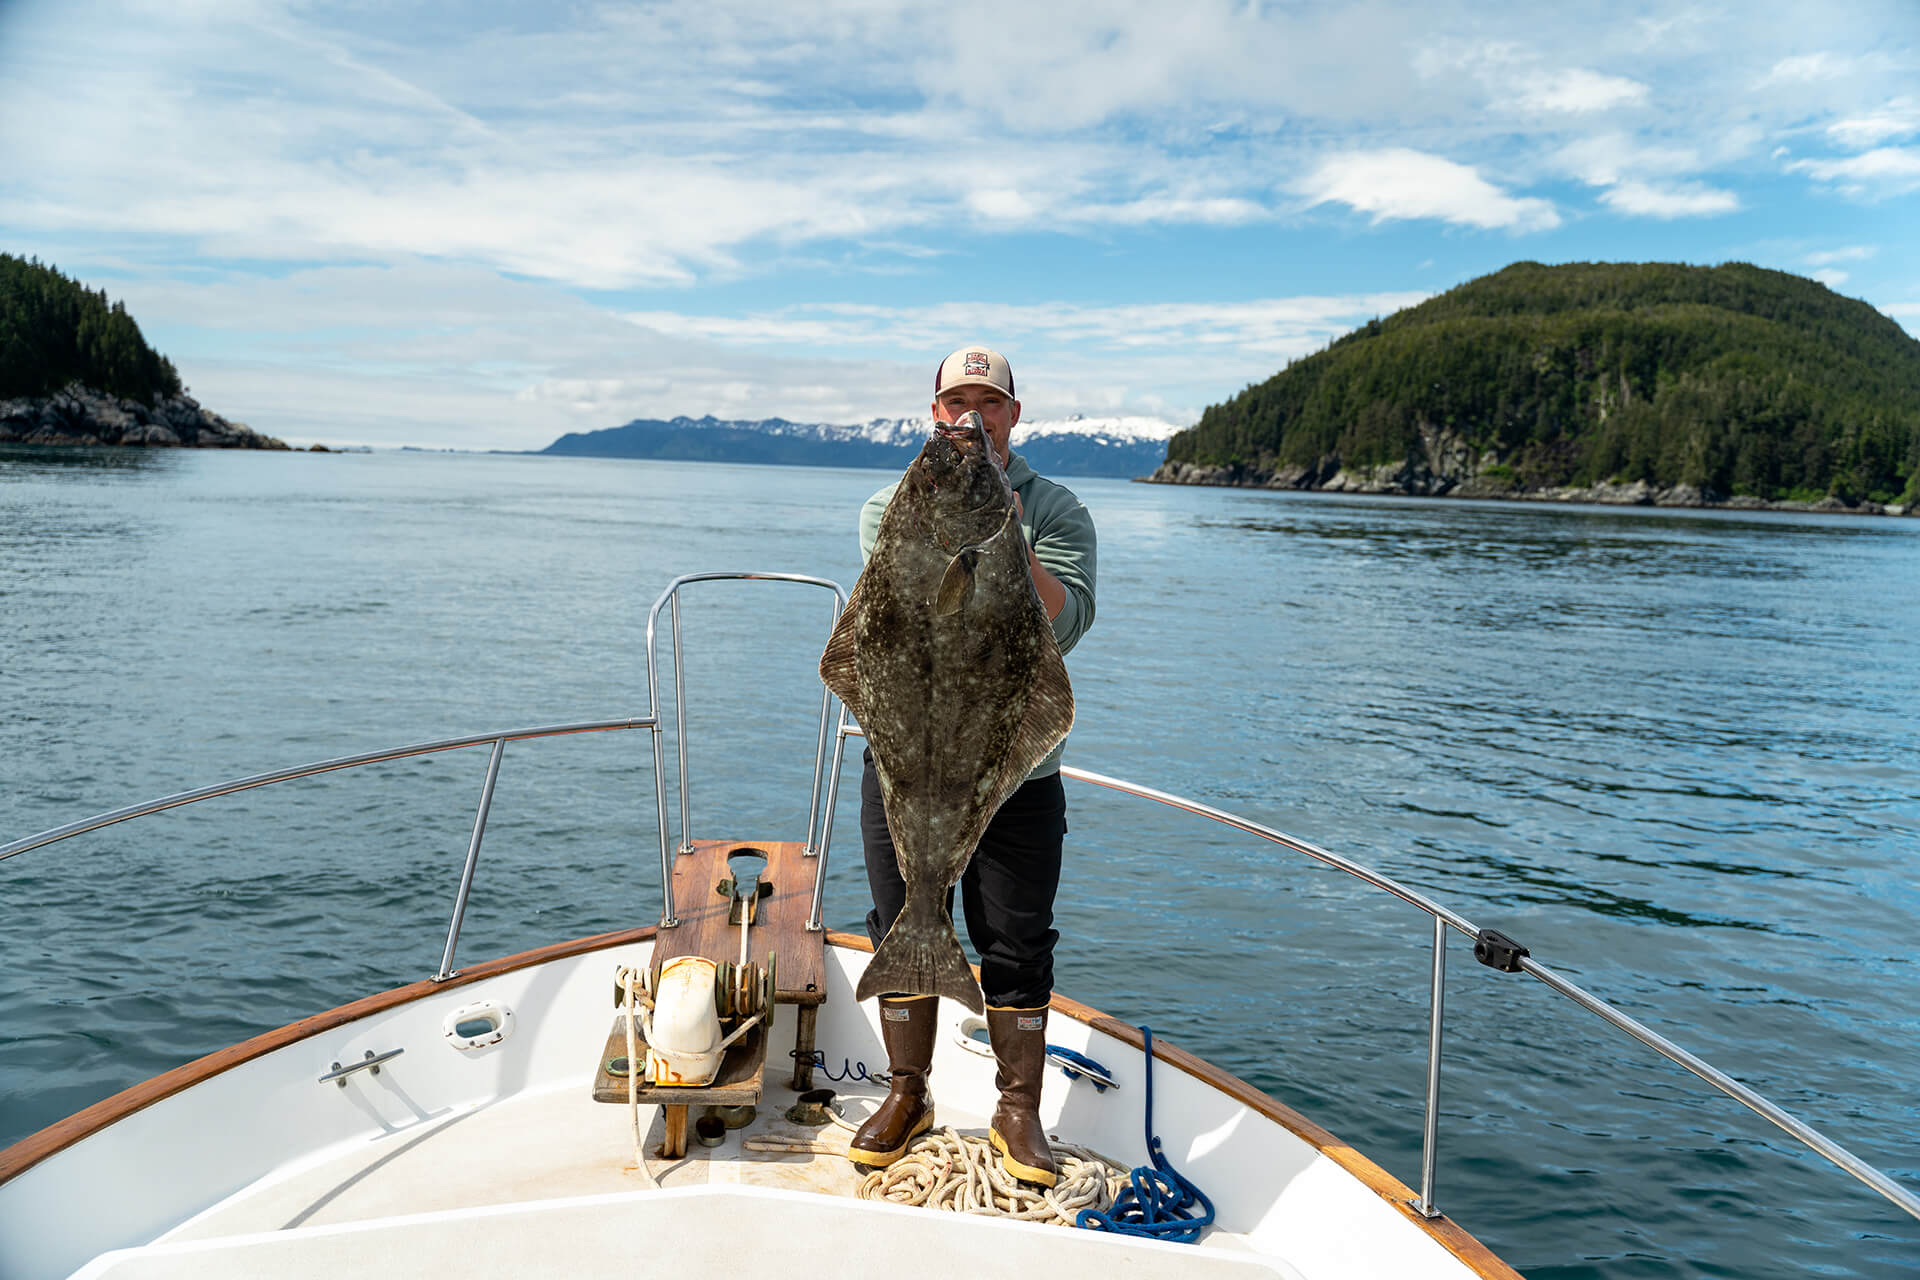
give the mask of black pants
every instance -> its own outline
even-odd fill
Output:
[[[1053,987],[1052,959],[1059,934],[1053,927],[1053,905],[1060,878],[1063,838],[1067,830],[1064,789],[1057,773],[1024,782],[1008,799],[990,823],[959,882],[968,935],[979,958],[982,990],[988,1005],[1033,1008],[1048,1003]],[[868,934],[877,947],[905,903],[905,885],[899,873],[894,845],[885,820],[881,789],[870,753],[866,752],[862,786],[862,828],[866,866],[875,908],[867,916]],[[952,892],[949,888],[946,907],[952,912]]]

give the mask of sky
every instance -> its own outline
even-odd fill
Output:
[[[935,365],[954,346],[985,342],[1011,358],[1026,419],[1145,413],[1180,425],[1355,326],[1517,261],[1749,262],[1814,278],[1920,332],[1920,0],[1627,3],[1393,0],[1344,4],[1110,0],[935,5],[856,0],[809,3],[417,3],[412,0],[0,0],[0,251],[39,259],[122,301],[205,407],[294,444],[537,449],[561,434],[678,415],[850,422],[925,413]]]

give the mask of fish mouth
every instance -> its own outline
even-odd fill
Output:
[[[983,419],[977,411],[967,411],[954,423],[944,423],[937,421],[933,424],[935,434],[963,448],[978,447],[985,444],[987,437]]]

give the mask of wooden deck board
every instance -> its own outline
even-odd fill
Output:
[[[642,1080],[636,1094],[642,1105],[757,1105],[763,1092],[766,1049],[769,1040],[764,1025],[756,1027],[727,1049],[714,1082],[704,1086],[656,1086]],[[629,1100],[628,1077],[610,1073],[607,1065],[615,1059],[627,1057],[625,1017],[616,1015],[604,1049],[592,1092],[595,1102],[626,1104]],[[647,1045],[636,1024],[635,1037],[643,1069]]]

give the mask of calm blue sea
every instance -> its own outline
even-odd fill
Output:
[[[1080,713],[1068,762],[1222,805],[1373,865],[1530,946],[1536,956],[1742,1079],[1910,1186],[1920,1186],[1920,888],[1920,521],[1506,505],[1155,487],[1078,481],[1102,536],[1098,623],[1070,659]],[[0,843],[120,805],[274,767],[484,730],[644,713],[647,607],[675,574],[710,569],[786,570],[854,581],[856,506],[890,476],[876,472],[436,454],[308,455],[0,451]],[[0,862],[0,1143],[229,1042],[434,971],[487,761],[474,749],[311,779],[172,811]],[[1451,949],[1438,1202],[1532,1278],[1896,1276],[1920,1270],[1920,1226],[1738,1106],[1524,977],[1493,974]],[[1429,955],[1427,918],[1347,877],[1143,802],[1072,785],[1061,989],[1199,1052],[1306,1112],[1417,1186]],[[647,738],[620,732],[509,747],[459,955],[470,963],[554,940],[658,919],[658,871]],[[686,623],[695,834],[798,838],[805,821],[827,597],[796,587],[719,584],[688,596]],[[829,921],[853,929],[865,910],[849,786],[830,867]]]

